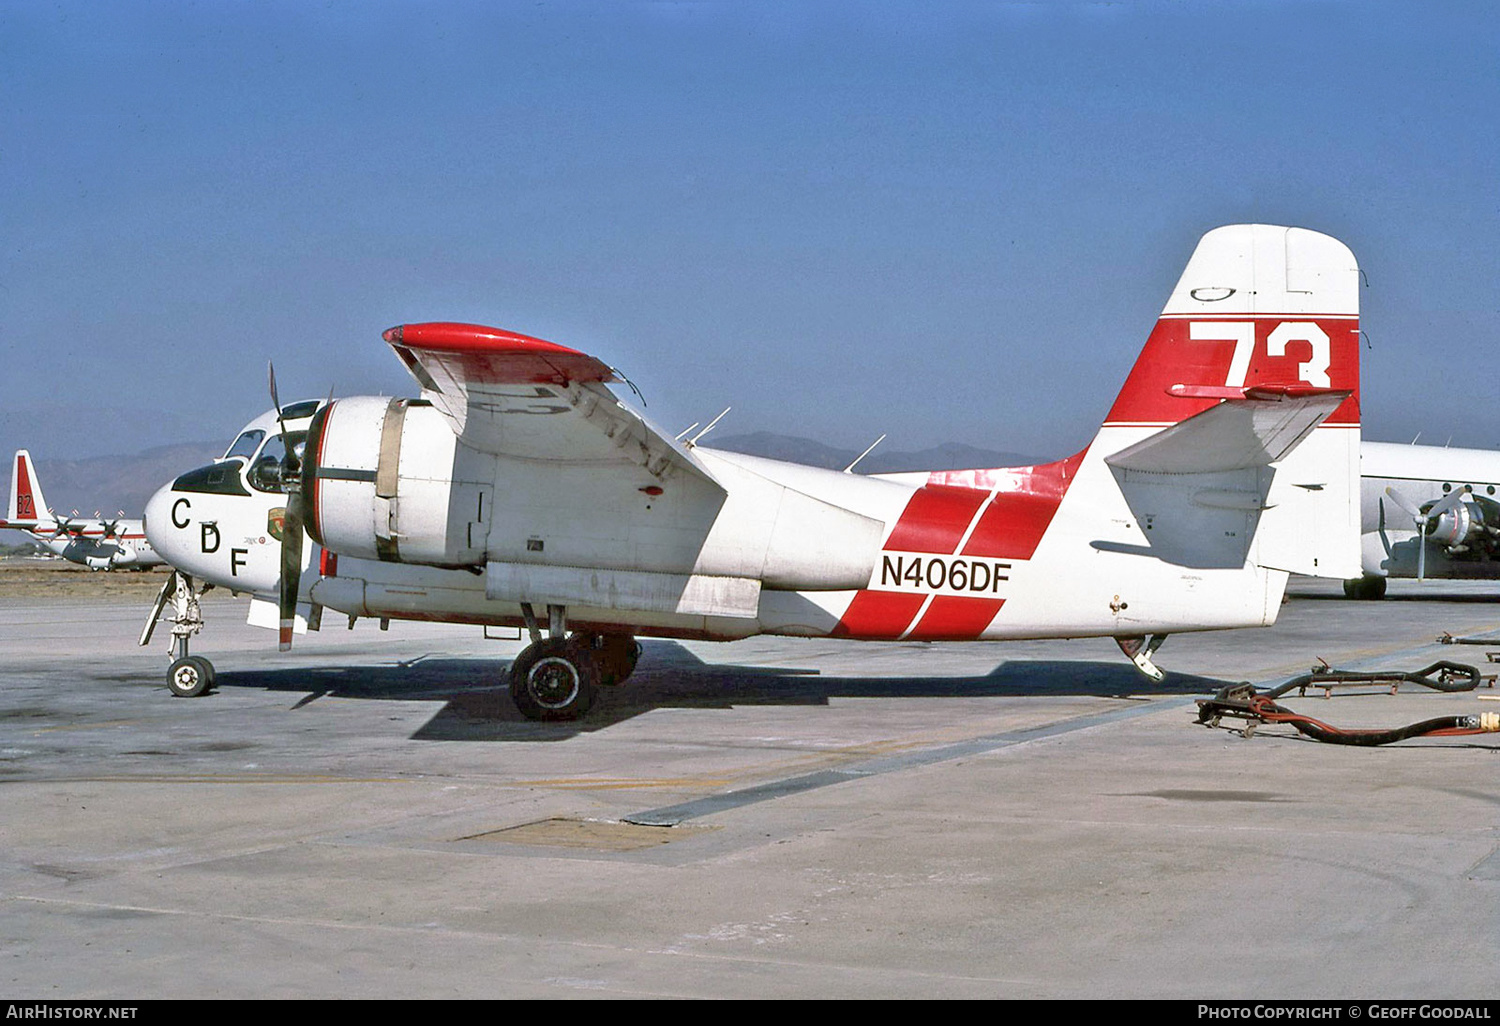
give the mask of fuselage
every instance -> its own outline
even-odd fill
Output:
[[[22,526],[7,522],[0,525],[21,531],[56,555],[91,568],[105,570],[120,567],[145,568],[162,565],[165,561],[156,551],[144,531],[143,520],[124,520],[76,519],[65,520],[44,520]]]
[[[1106,426],[1089,450],[1063,461],[1032,467],[864,476],[697,447],[693,453],[730,494],[694,566],[683,567],[683,578],[699,588],[691,608],[682,594],[655,595],[649,589],[679,579],[641,571],[629,553],[661,499],[647,496],[582,556],[560,566],[547,529],[562,533],[569,509],[529,523],[517,536],[534,540],[538,553],[528,563],[523,545],[500,551],[500,538],[536,495],[556,490],[534,465],[500,459],[484,484],[491,498],[464,515],[465,543],[482,553],[463,566],[412,563],[325,551],[311,538],[305,546],[301,600],[354,616],[520,626],[526,618],[516,592],[544,577],[549,588],[569,593],[642,592],[616,605],[569,602],[568,621],[578,630],[721,639],[767,634],[923,641],[1133,635],[1273,623],[1286,573],[1247,559],[1259,511],[1190,507],[1174,521],[1160,513],[1138,517],[1127,496],[1102,458],[1160,430],[1156,425]],[[240,451],[179,478],[150,499],[145,523],[154,545],[178,568],[226,588],[273,600],[280,580],[278,529],[288,503],[277,482],[254,473],[267,459],[258,445],[236,443]],[[744,555],[733,548],[763,511],[734,497],[764,493],[768,483],[807,502],[826,504],[877,526],[868,535],[849,536],[836,521],[821,529],[813,518],[796,539],[799,572],[817,577],[816,552],[827,551],[834,584],[858,565],[860,586],[778,586],[757,578],[749,610],[732,608],[745,589],[721,568]],[[443,512],[426,521],[452,531],[461,492],[446,469],[464,463],[449,441],[413,483],[402,479],[402,501]],[[322,470],[326,479],[308,487],[314,523],[329,521],[327,482],[366,472]],[[274,437],[274,418],[241,434],[263,446]],[[1242,536],[1228,556],[1193,539]],[[402,537],[402,553],[420,552],[423,538]],[[441,538],[425,542],[432,553],[444,551]],[[1141,559],[1142,552],[1164,553],[1170,559]],[[420,464],[404,451],[403,468]]]
[[[37,541],[65,559],[97,569],[111,569],[119,567],[145,568],[162,565],[166,562],[157,553],[147,537],[141,520],[122,520],[111,526],[99,521],[82,521],[82,526],[72,525],[59,535],[41,530],[26,532]]]

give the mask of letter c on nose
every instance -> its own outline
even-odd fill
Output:
[[[191,505],[189,500],[184,497],[175,501],[171,510],[171,520],[173,525],[180,529],[187,527],[191,520],[185,518],[179,521],[178,517],[179,509],[184,508],[190,509]]]

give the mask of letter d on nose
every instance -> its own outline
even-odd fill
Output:
[[[201,539],[200,543],[201,551],[205,554],[216,552],[220,543],[220,535],[216,526],[211,523],[202,523],[201,528]]]

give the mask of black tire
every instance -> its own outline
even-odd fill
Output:
[[[177,697],[198,697],[213,687],[214,675],[212,666],[204,657],[188,656],[174,661],[169,668],[167,683],[172,694]]]
[[[593,646],[600,668],[601,685],[612,686],[623,684],[634,672],[643,648],[631,634],[606,634],[600,636]]]
[[[594,702],[600,677],[599,662],[589,647],[574,643],[571,639],[547,638],[528,647],[513,661],[510,672],[510,689],[512,698],[520,712],[529,719],[540,721],[568,721],[583,717]]]
[[[1355,579],[1345,580],[1343,586],[1346,597],[1358,600],[1380,600],[1384,598],[1387,590],[1387,578],[1379,576],[1368,575]]]

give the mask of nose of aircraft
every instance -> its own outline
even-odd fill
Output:
[[[246,491],[238,475],[238,464],[218,464],[185,474],[157,491],[145,505],[145,533],[153,549],[173,567],[197,578],[226,588],[258,594],[276,594],[279,578],[279,524],[284,516],[285,495]]]
[[[189,554],[182,540],[183,533],[180,528],[173,529],[171,520],[174,491],[171,484],[167,484],[156,491],[146,504],[144,512],[144,529],[148,542],[171,566],[191,572]]]

